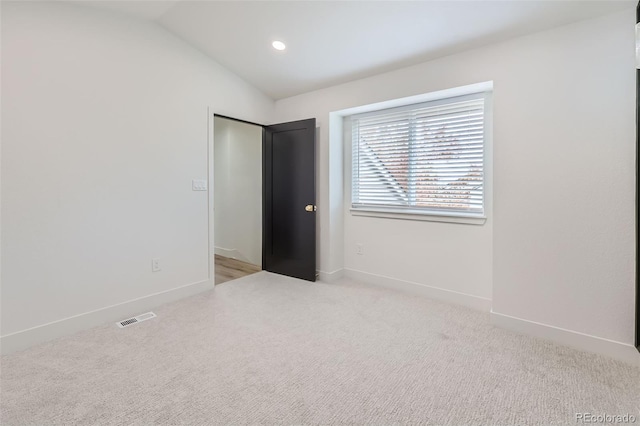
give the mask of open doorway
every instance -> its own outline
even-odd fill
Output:
[[[315,152],[316,130],[316,118],[268,125],[262,125],[213,113],[213,140],[210,145],[214,160],[209,162],[209,177],[213,191],[209,192],[210,267],[216,285],[263,270],[314,282],[317,276],[316,262]]]
[[[219,284],[252,274],[262,270],[263,224],[263,130],[262,126],[218,116],[214,116],[214,239],[215,285]]]

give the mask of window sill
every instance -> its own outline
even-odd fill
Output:
[[[441,222],[452,223],[478,225],[484,225],[487,219],[486,216],[468,215],[463,214],[437,213],[432,212],[426,213],[416,210],[400,211],[388,209],[356,208],[351,208],[350,211],[353,216],[373,217],[394,219]]]

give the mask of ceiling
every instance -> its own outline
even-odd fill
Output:
[[[396,69],[488,44],[621,10],[635,8],[635,0],[583,1],[575,0],[565,1],[551,0],[529,1],[513,0],[491,1],[243,1],[96,1],[86,0],[81,3],[122,12],[147,20],[154,21],[214,59],[275,100]],[[270,46],[275,39],[286,42],[287,49],[280,53]]]

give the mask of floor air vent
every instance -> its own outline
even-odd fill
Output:
[[[146,312],[148,313],[141,314],[135,317],[123,320],[116,323],[118,327],[123,328],[143,321],[151,319],[157,317],[155,316],[157,315],[152,312]]]

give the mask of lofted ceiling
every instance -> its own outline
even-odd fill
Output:
[[[621,10],[635,8],[635,0],[584,1],[574,0],[565,1],[553,0],[528,1],[514,0],[490,1],[196,1],[187,0],[168,1],[80,1],[81,3],[122,12],[157,23],[214,59],[275,100],[392,70],[488,44]],[[287,49],[280,53],[270,46],[275,39],[286,42]]]

